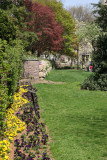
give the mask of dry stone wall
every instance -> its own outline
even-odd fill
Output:
[[[35,60],[27,60],[25,61],[24,62],[24,68],[23,77],[29,79],[34,80],[36,80],[34,81],[39,80],[39,61]]]
[[[28,79],[32,81],[33,82],[35,82],[39,80],[40,79],[44,79],[48,73],[49,73],[52,68],[51,63],[49,61],[45,60],[37,61],[39,60],[27,60],[23,62],[25,63],[24,64],[23,77],[24,81]]]
[[[45,60],[41,60],[40,62],[39,60],[39,77],[40,79],[44,79],[48,73],[49,73],[52,68],[51,63],[50,62]]]

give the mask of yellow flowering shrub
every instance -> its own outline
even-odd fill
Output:
[[[14,114],[17,110],[18,108],[27,103],[28,103],[28,100],[27,100],[22,97],[23,93],[28,92],[26,91],[28,90],[24,89],[23,88],[21,85],[19,93],[16,93],[14,96],[14,101],[12,105],[11,104],[11,108],[7,110],[6,115],[6,127],[7,125],[6,129],[7,128],[4,134],[6,139],[7,140],[4,140],[0,141],[0,160],[9,160],[8,155],[8,154],[10,150],[9,145],[10,147],[10,143],[14,140],[13,139],[17,134],[19,132],[23,132],[21,131],[25,130],[25,122],[23,122],[16,116]]]

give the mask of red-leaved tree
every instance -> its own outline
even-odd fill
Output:
[[[27,29],[30,31],[35,32],[38,36],[38,41],[37,41],[35,46],[34,47],[38,52],[38,56],[39,56],[45,51],[55,51],[57,52],[62,50],[63,49],[63,45],[64,39],[62,38],[63,30],[62,26],[55,21],[54,13],[53,12],[50,8],[46,6],[42,6],[42,5],[36,2],[32,2],[31,0],[24,0],[24,3],[27,10],[30,14],[29,18],[27,17],[30,20],[27,23]]]

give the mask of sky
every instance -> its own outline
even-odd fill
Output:
[[[83,5],[89,5],[91,3],[98,3],[100,1],[98,0],[62,0],[63,5],[64,3],[64,8],[68,8],[72,6]]]

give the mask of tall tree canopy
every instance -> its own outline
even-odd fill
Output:
[[[89,23],[85,24],[84,22],[83,27],[81,23],[80,24],[82,27],[79,28],[76,33],[77,33],[78,39],[79,42],[85,45],[87,44],[85,43],[91,43],[91,44],[94,50],[94,42],[98,37],[101,31],[101,29],[97,24],[93,22],[94,23],[88,24]]]
[[[64,40],[65,38],[64,44],[64,48],[62,52],[64,54],[71,56],[74,54],[74,50],[76,41],[75,28],[75,23],[71,15],[67,10],[63,8],[63,3],[62,5],[61,1],[53,0],[33,0],[35,1],[39,1],[37,2],[41,3],[46,6],[49,6],[53,11],[54,12],[56,21],[62,24],[64,30],[63,35]]]
[[[52,10],[48,6],[44,6],[39,3],[35,2],[33,2],[30,0],[24,0],[24,3],[27,9],[31,14],[30,15],[29,20],[27,24],[27,29],[30,31],[35,32],[38,36],[38,40],[35,46],[34,46],[36,51],[37,49],[38,53],[38,55],[39,57],[41,53],[45,51],[55,51],[57,52],[63,49],[63,45],[64,39],[62,37],[63,32],[63,28],[62,28],[61,24],[57,23],[55,20],[54,14]]]
[[[107,5],[104,5],[100,3],[96,4],[92,4],[95,6],[93,7],[97,7],[96,8],[93,13],[95,14],[96,20],[95,20],[98,25],[103,29],[103,31],[107,32]]]
[[[0,31],[0,35],[2,34],[3,36],[1,38],[6,40],[11,38],[12,40],[13,38],[13,34],[14,32],[14,37],[21,40],[24,48],[26,52],[27,51],[33,52],[33,47],[36,43],[37,39],[38,39],[36,33],[27,31],[26,28],[26,24],[25,17],[28,17],[29,14],[26,9],[24,5],[23,0],[1,0],[0,5],[1,11],[2,13],[0,15],[0,26],[1,30]],[[3,17],[5,14],[5,18],[7,14],[7,19],[2,19],[4,18]],[[8,38],[5,37],[7,36]],[[4,22],[2,21],[4,20]]]

